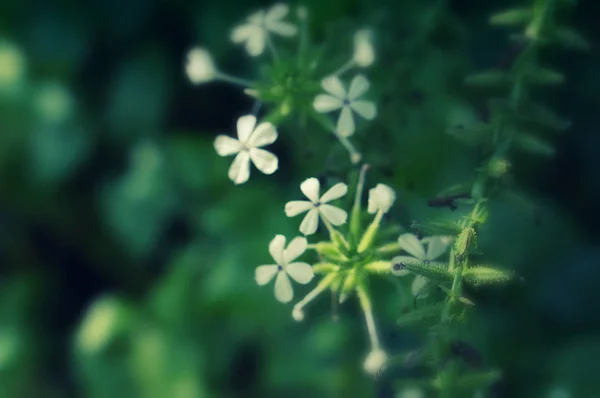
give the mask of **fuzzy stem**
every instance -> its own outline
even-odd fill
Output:
[[[355,62],[354,59],[351,59],[344,64],[334,72],[330,75],[333,76],[339,76],[341,75],[355,66]]]
[[[336,273],[331,273],[320,280],[316,287],[312,290],[300,301],[293,307],[293,312],[302,313],[303,308],[325,290],[327,289],[336,277]]]
[[[233,84],[244,87],[249,87],[253,86],[253,82],[252,82],[248,80],[236,77],[222,72],[218,72],[215,78],[217,80],[219,80]]]

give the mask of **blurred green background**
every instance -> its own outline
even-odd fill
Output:
[[[185,53],[196,44],[209,48],[221,69],[249,79],[257,75],[258,63],[228,41],[230,30],[251,12],[270,3],[266,1],[54,0],[3,0],[0,11],[0,397],[224,397],[395,397],[394,390],[362,373],[361,363],[368,348],[361,312],[354,300],[343,306],[334,322],[328,297],[311,306],[303,323],[293,322],[290,307],[275,301],[271,287],[259,288],[254,281],[254,268],[271,260],[266,246],[275,234],[296,235],[299,220],[285,218],[283,204],[299,195],[298,184],[307,177],[320,176],[329,182],[345,178],[349,161],[327,162],[321,150],[336,145],[329,133],[305,132],[283,125],[273,150],[280,158],[280,168],[272,177],[254,173],[249,183],[236,188],[227,178],[228,159],[218,157],[211,144],[218,133],[233,134],[237,117],[252,110],[252,101],[236,88],[220,82],[193,87],[184,75]],[[470,293],[478,304],[470,338],[483,355],[486,366],[501,369],[504,378],[486,397],[600,397],[600,244],[600,134],[597,117],[600,104],[599,3],[589,0],[558,16],[579,30],[593,44],[589,53],[573,53],[554,48],[544,52],[544,61],[565,73],[567,84],[536,95],[572,122],[571,130],[551,138],[558,151],[552,159],[515,158],[513,183],[529,195],[539,208],[538,214],[499,202],[492,207],[491,220],[481,234],[480,248],[486,259],[519,272],[524,282],[506,289]],[[447,186],[468,179],[477,164],[477,155],[445,134],[446,127],[477,121],[487,94],[464,88],[462,81],[467,74],[497,65],[511,52],[510,32],[487,25],[490,13],[526,1],[307,0],[313,38],[350,53],[353,30],[367,25],[375,28],[379,61],[367,71],[379,106],[379,117],[354,140],[374,166],[367,184],[388,183],[398,191],[398,204],[389,221],[408,227],[413,220],[457,217],[449,209],[428,208],[426,202]],[[394,323],[402,306],[393,286],[382,284],[374,304],[384,346],[394,355],[418,344],[424,337],[399,330]],[[309,288],[299,287],[296,298]]]

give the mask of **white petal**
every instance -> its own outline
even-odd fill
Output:
[[[268,21],[274,21],[279,20],[283,18],[287,15],[289,11],[289,7],[287,4],[283,3],[276,3],[268,10],[265,16],[265,20]]]
[[[296,237],[292,239],[283,253],[283,257],[285,264],[287,264],[295,259],[301,255],[306,251],[307,247],[307,242],[306,238],[302,237]]]
[[[322,217],[324,218],[332,224],[336,226],[342,225],[342,224],[346,223],[347,217],[347,213],[343,210],[334,206],[327,204],[322,204],[319,208]]]
[[[277,274],[278,269],[278,265],[261,265],[255,269],[255,279],[258,285],[264,285],[271,281],[273,277]]]
[[[395,201],[396,197],[395,191],[387,185],[383,184],[378,184],[376,187],[369,190],[368,209],[368,213],[376,213],[377,211],[381,211],[387,213]]]
[[[252,115],[244,115],[239,118],[237,122],[237,134],[239,141],[243,144],[247,142],[249,138],[253,131],[256,124],[256,117]]]
[[[304,195],[314,203],[318,203],[319,199],[320,184],[318,179],[313,177],[307,179],[301,183],[300,188]]]
[[[337,183],[327,191],[323,194],[319,200],[320,203],[327,203],[331,201],[339,198],[343,196],[347,193],[348,189],[347,185],[344,183]]]
[[[265,22],[266,15],[265,11],[261,10],[259,10],[250,15],[247,19],[251,24],[252,25],[261,25]]]
[[[251,148],[249,152],[251,160],[258,169],[265,174],[269,175],[273,173],[277,170],[278,166],[278,158],[273,154],[265,150],[256,148]]]
[[[368,81],[365,76],[361,75],[355,76],[351,82],[348,94],[349,100],[355,100],[363,94],[369,89],[370,85]]]
[[[328,92],[339,99],[344,100],[346,96],[346,91],[340,79],[336,76],[330,76],[322,80],[321,84],[324,90]]]
[[[246,49],[248,53],[252,56],[257,56],[263,53],[265,47],[267,36],[266,38],[266,33],[263,29],[257,28],[251,35],[246,43]]]
[[[309,264],[301,262],[297,262],[289,264],[285,267],[285,270],[289,276],[297,282],[302,284],[306,284],[310,282],[314,277],[314,273],[312,268]]]
[[[399,237],[398,241],[402,249],[403,250],[412,255],[416,258],[420,260],[425,260],[425,251],[423,245],[415,235],[411,233],[405,233]]]
[[[283,303],[286,303],[292,300],[293,296],[293,290],[291,284],[287,275],[285,272],[279,272],[275,284],[275,296],[277,300]]]
[[[248,41],[250,37],[255,33],[258,28],[257,26],[250,24],[244,24],[233,29],[231,36],[231,40],[235,43],[240,43]]]
[[[229,169],[228,176],[236,185],[244,183],[249,180],[250,174],[250,157],[248,151],[243,151],[238,153],[231,165]]]
[[[376,105],[371,101],[359,100],[357,101],[352,101],[350,105],[352,109],[356,112],[362,117],[368,120],[371,120],[375,118],[377,114],[377,110]]]
[[[239,141],[231,137],[224,135],[218,135],[214,142],[214,146],[217,153],[221,156],[227,156],[232,155],[237,153],[241,150],[242,146]]]
[[[411,291],[413,295],[414,296],[425,297],[428,295],[427,294],[424,290],[428,283],[428,279],[425,277],[421,275],[417,275],[413,281],[412,285],[411,286]]]
[[[338,109],[342,107],[343,101],[336,97],[326,94],[320,94],[315,97],[313,104],[315,110],[320,113],[326,113]]]
[[[448,246],[439,236],[435,236],[430,238],[429,241],[427,251],[426,259],[431,261],[436,259],[442,255],[446,250]]]
[[[281,36],[290,37],[297,35],[297,30],[296,26],[292,24],[287,22],[274,21],[272,22],[267,22],[266,25],[267,30],[268,30]]]
[[[283,235],[279,234],[273,238],[269,244],[269,252],[276,263],[281,265],[284,264],[283,254],[286,241],[286,239]]]
[[[319,211],[314,208],[307,213],[302,222],[299,228],[300,232],[301,232],[305,235],[310,235],[315,233],[317,229],[318,223]]]
[[[397,269],[393,265],[400,264],[407,262],[414,262],[414,258],[413,257],[403,256],[396,256],[398,257],[394,257],[391,261],[392,265],[392,273],[396,276],[405,276],[410,274],[409,270],[405,268]]]
[[[278,136],[277,131],[274,125],[268,122],[263,122],[258,125],[251,134],[246,144],[251,147],[260,147],[265,146],[271,144],[276,141]]]
[[[285,212],[287,217],[293,217],[299,214],[309,210],[314,207],[313,203],[309,201],[291,201],[285,204]]]
[[[375,58],[375,53],[372,42],[372,32],[368,29],[363,29],[355,33],[354,38],[354,50],[353,59],[358,66],[363,67],[368,67],[374,62]]]
[[[186,73],[191,82],[196,84],[206,82],[212,80],[216,77],[217,71],[210,53],[205,48],[194,48],[187,53]]]
[[[339,117],[337,125],[337,133],[345,137],[351,136],[355,131],[355,126],[352,114],[352,112],[349,107],[345,106],[342,110]]]

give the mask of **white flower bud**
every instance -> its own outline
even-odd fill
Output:
[[[368,29],[362,29],[355,33],[354,38],[354,52],[353,59],[356,64],[361,67],[368,67],[374,62],[375,58],[375,54],[372,42],[372,32]]]
[[[383,184],[378,184],[376,187],[369,190],[368,208],[368,212],[372,214],[382,210],[383,213],[387,213],[395,201],[396,197],[395,191],[387,185]]]
[[[366,372],[371,375],[374,375],[381,371],[386,363],[388,358],[386,353],[378,348],[371,351],[367,356],[364,362],[363,367]]]
[[[296,321],[300,322],[304,320],[304,313],[301,308],[297,308],[295,307],[292,312],[292,316]]]
[[[214,79],[217,75],[217,70],[214,64],[211,54],[206,49],[197,47],[189,51],[187,56],[186,73],[190,81],[195,84],[205,83]]]

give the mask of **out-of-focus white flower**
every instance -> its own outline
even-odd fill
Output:
[[[0,39],[0,93],[14,89],[23,83],[26,73],[26,60],[18,47],[9,42]]]
[[[371,29],[363,29],[356,32],[354,36],[354,47],[353,60],[355,64],[361,67],[367,67],[374,63],[375,57],[375,52],[373,47],[372,38],[373,35]]]
[[[35,100],[35,104],[38,111],[43,120],[52,123],[57,123],[63,121],[69,117],[73,107],[73,102],[70,94],[65,87],[55,82],[50,82],[42,85],[38,91]]]
[[[287,15],[289,11],[288,5],[280,3],[274,5],[268,11],[261,10],[249,16],[245,24],[237,27],[232,31],[231,40],[235,43],[245,43],[246,49],[251,56],[257,56],[263,53],[269,34],[273,33],[279,35],[288,37],[293,36],[298,32],[296,26],[283,20]]]
[[[446,251],[451,240],[451,238],[443,236],[435,236],[426,238],[419,240],[415,234],[407,233],[400,236],[398,241],[402,249],[413,256],[398,256],[392,259],[392,273],[397,276],[404,276],[409,274],[409,271],[401,267],[402,262],[410,261],[416,259],[424,262],[429,261],[433,261],[440,257]],[[418,274],[412,283],[411,290],[414,296],[420,293],[427,283],[427,278]],[[427,252],[423,244],[423,243],[427,243]],[[426,296],[421,294],[422,297]]]
[[[348,189],[346,184],[342,183],[336,184],[321,196],[319,196],[320,190],[320,184],[317,178],[309,178],[300,185],[301,190],[310,201],[291,201],[286,204],[285,208],[285,212],[288,217],[292,217],[304,212],[308,212],[301,223],[299,230],[305,235],[310,235],[316,232],[318,225],[319,216],[325,221],[337,226],[344,224],[347,219],[347,213],[343,210],[326,203],[346,195]]]
[[[397,393],[396,398],[424,398],[425,396],[423,390],[417,387],[406,387]]]
[[[372,214],[380,211],[384,213],[387,213],[395,201],[396,197],[395,191],[390,187],[384,184],[378,184],[376,187],[369,190],[368,208],[368,212]]]
[[[377,113],[376,105],[371,101],[363,100],[358,99],[371,87],[368,81],[363,75],[358,75],[353,78],[347,91],[338,76],[331,76],[323,79],[321,85],[329,94],[321,94],[316,97],[313,103],[313,107],[317,112],[326,113],[341,109],[336,129],[337,133],[345,137],[350,136],[355,132],[355,124],[353,116],[353,111],[357,113],[362,117],[368,120],[374,119]]]
[[[385,365],[388,359],[387,355],[381,348],[376,348],[370,351],[365,360],[363,366],[364,370],[370,375],[374,375],[381,371]]]
[[[276,235],[269,245],[269,251],[276,263],[272,265],[262,265],[256,268],[255,273],[255,279],[258,284],[262,286],[270,282],[276,275],[275,288],[275,296],[278,301],[286,303],[292,300],[293,296],[293,289],[289,277],[302,284],[306,284],[310,282],[314,276],[313,268],[308,264],[303,262],[291,262],[305,252],[308,243],[304,237],[295,237],[285,249],[286,238],[282,235]]]
[[[187,53],[186,73],[190,81],[195,84],[205,83],[215,79],[218,72],[214,64],[212,56],[205,48],[195,47]]]
[[[271,144],[277,140],[277,132],[275,127],[270,122],[264,122],[256,126],[257,119],[252,115],[246,115],[239,118],[237,124],[237,139],[224,135],[219,135],[214,142],[215,149],[220,156],[225,156],[236,155],[234,160],[229,169],[228,176],[236,185],[246,182],[250,176],[250,163],[252,162],[263,173],[269,175],[275,172],[278,167],[278,158],[273,154],[265,150],[258,148]]]

